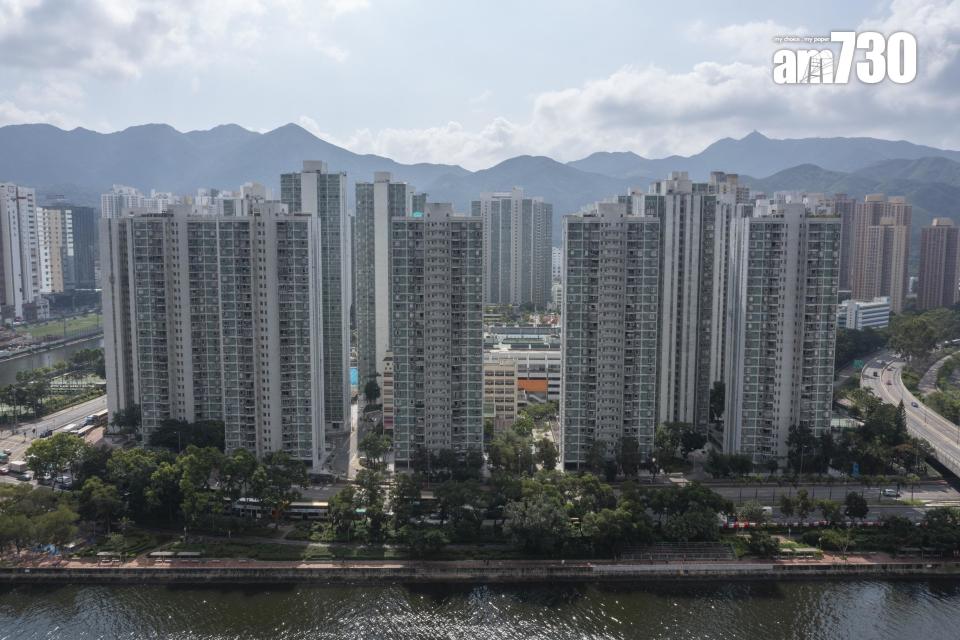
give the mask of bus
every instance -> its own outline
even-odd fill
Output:
[[[108,421],[108,409],[103,409],[92,414],[86,417],[84,421],[84,426],[91,425],[96,426],[94,427],[106,426]]]
[[[82,427],[73,433],[80,437],[85,437],[91,433],[95,429],[99,427],[94,424],[89,424]]]
[[[326,520],[329,516],[329,504],[325,501],[301,501],[292,502],[284,512],[283,517],[289,520]],[[269,509],[263,506],[257,498],[241,498],[232,504],[231,509],[234,515],[258,519],[264,517],[271,517]]]

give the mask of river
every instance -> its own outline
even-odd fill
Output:
[[[438,587],[368,586],[208,587],[120,586],[0,587],[0,636],[3,640],[42,639],[50,640],[159,638],[177,640],[268,639],[272,640],[353,639],[595,639],[853,639],[876,640],[914,638],[929,640],[960,637],[960,584],[956,581],[841,581],[829,582],[686,583],[624,586],[482,586]]]
[[[103,346],[103,336],[96,336],[67,345],[56,347],[46,351],[34,353],[6,360],[0,363],[0,387],[16,382],[16,375],[18,371],[27,370],[50,366],[58,362],[67,360],[74,353],[83,349],[98,348]]]

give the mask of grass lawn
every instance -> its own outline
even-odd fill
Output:
[[[77,333],[94,329],[102,325],[102,319],[99,313],[91,313],[86,315],[69,318],[65,321],[61,320],[52,320],[47,322],[17,327],[19,332],[28,334],[37,339],[51,337],[63,337],[65,332],[67,336]]]

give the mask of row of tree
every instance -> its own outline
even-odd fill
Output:
[[[619,494],[593,474],[563,474],[555,470],[539,470],[530,474],[499,470],[485,484],[475,479],[449,480],[435,486],[431,495],[425,493],[425,478],[419,474],[399,474],[389,484],[384,472],[367,469],[360,471],[355,484],[340,491],[330,502],[330,522],[322,528],[321,538],[328,541],[379,543],[394,541],[407,545],[413,552],[424,556],[450,542],[512,541],[520,548],[535,555],[584,551],[615,553],[627,546],[649,543],[658,538],[673,540],[715,540],[718,535],[718,511],[732,511],[732,505],[715,493],[695,483],[681,488],[641,488],[630,480],[624,483]]]
[[[797,472],[823,473],[830,467],[850,473],[855,469],[861,474],[872,475],[888,474],[893,475],[923,474],[925,467],[924,461],[929,452],[929,445],[925,440],[910,436],[906,427],[906,411],[902,402],[897,406],[884,403],[868,389],[859,388],[847,392],[847,397],[854,402],[853,413],[864,422],[859,428],[844,430],[836,439],[829,431],[817,438],[806,428],[792,428],[788,439],[790,467]]]
[[[0,488],[0,555],[10,549],[14,549],[18,554],[25,549],[48,545],[61,548],[76,537],[78,529],[76,524],[79,518],[74,501],[69,496],[56,494],[48,489],[36,488],[28,484],[2,484]]]
[[[55,487],[58,476],[69,474],[81,497],[82,513],[101,522],[107,531],[114,520],[125,515],[139,522],[181,522],[186,526],[197,527],[208,518],[215,524],[220,516],[229,515],[229,506],[242,497],[254,498],[276,522],[290,504],[301,496],[299,489],[307,485],[305,466],[282,452],[272,452],[259,461],[248,451],[240,449],[227,456],[217,448],[190,445],[179,455],[164,450],[130,449],[110,449],[90,446],[74,434],[59,433],[49,438],[35,440],[27,450],[27,463],[40,479],[50,478]]]

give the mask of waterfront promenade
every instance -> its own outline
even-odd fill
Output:
[[[911,578],[937,576],[960,577],[960,563],[955,559],[926,559],[919,557],[893,557],[884,554],[839,556],[825,553],[821,559],[804,559],[646,562],[554,560],[426,561],[405,560],[387,561],[335,561],[293,562],[225,559],[161,560],[140,557],[125,563],[90,560],[25,560],[14,566],[0,567],[0,583],[119,583],[192,584],[221,583],[506,583],[529,582],[605,582],[659,580],[791,579],[893,577]]]

